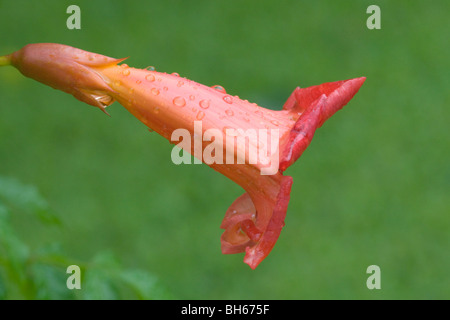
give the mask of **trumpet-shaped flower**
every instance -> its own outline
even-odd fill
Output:
[[[296,88],[280,111],[270,110],[228,94],[221,86],[205,86],[177,75],[158,72],[152,69],[136,69],[124,64],[118,65],[125,59],[115,59],[63,45],[61,44],[30,44],[15,53],[0,58],[0,65],[11,64],[26,76],[73,95],[78,99],[103,110],[116,100],[147,126],[172,142],[183,140],[178,145],[198,159],[234,181],[244,189],[245,193],[236,199],[227,210],[221,226],[224,230],[221,238],[222,252],[226,254],[245,252],[244,262],[254,269],[272,250],[282,229],[290,197],[292,177],[282,175],[284,171],[298,159],[310,143],[317,128],[352,99],[364,82],[364,77],[322,84],[306,88]]]

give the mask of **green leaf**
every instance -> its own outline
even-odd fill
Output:
[[[33,279],[35,290],[35,295],[34,299],[40,299],[38,300],[49,299],[53,300],[70,299],[74,299],[74,292],[68,289],[66,285],[66,281],[68,276],[65,269],[61,267],[57,267],[52,265],[48,265],[42,264],[37,263],[32,265],[31,270],[31,275]]]
[[[34,215],[42,221],[51,224],[60,224],[60,220],[58,218],[50,209],[46,200],[42,197],[34,186],[24,185],[15,179],[3,177],[0,176],[0,199],[3,199],[6,204],[11,208],[19,210],[19,211]]]
[[[158,283],[158,279],[153,275],[147,272],[140,270],[125,270],[120,273],[119,277],[124,283],[130,287],[139,299],[148,300],[156,300],[169,299],[171,298],[167,291]]]

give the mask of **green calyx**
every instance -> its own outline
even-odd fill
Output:
[[[5,55],[7,56],[0,56],[0,66],[10,65],[11,63],[11,59],[10,55]]]

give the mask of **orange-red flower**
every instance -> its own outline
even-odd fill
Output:
[[[297,87],[279,112],[270,110],[228,94],[221,86],[208,87],[174,74],[161,73],[154,70],[130,68],[125,64],[117,65],[125,59],[115,59],[59,44],[31,44],[12,54],[0,58],[0,65],[11,64],[27,76],[73,95],[78,99],[103,110],[114,101],[118,101],[143,123],[170,141],[178,141],[177,130],[181,129],[190,134],[188,138],[184,135],[180,146],[214,169],[238,183],[246,192],[234,201],[227,211],[221,225],[224,230],[221,239],[223,254],[245,252],[244,262],[254,269],[270,253],[283,227],[291,190],[292,178],[282,173],[298,159],[312,140],[315,130],[337,111],[350,101],[365,81],[365,77],[323,84],[303,89]],[[223,161],[217,161],[219,155],[223,155]]]

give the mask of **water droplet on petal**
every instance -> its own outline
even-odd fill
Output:
[[[114,81],[114,83],[115,86],[120,86],[121,84],[122,83],[118,80]]]
[[[229,116],[233,116],[234,114],[234,112],[230,109],[228,109],[224,112]]]
[[[222,86],[218,85],[214,85],[213,87],[212,85],[212,88],[220,92],[225,93],[226,93],[226,91]]]
[[[145,79],[150,82],[156,81],[155,80],[155,78],[153,74],[150,74],[146,75]]]
[[[179,74],[175,72],[173,73],[172,74],[172,75],[177,76],[179,76]]]
[[[144,69],[146,69],[150,71],[155,71],[156,70],[154,66],[149,66]]]
[[[210,100],[203,99],[205,100],[201,100],[199,103],[200,107],[204,109],[208,109],[210,105]]]
[[[136,84],[141,84],[142,81],[140,80],[136,80]]]
[[[184,82],[183,81],[179,81],[177,84],[178,87],[180,87],[184,85]]]
[[[163,87],[164,92],[165,91],[168,91],[168,87],[164,86],[166,87]]]
[[[190,95],[189,98],[191,101],[195,100],[195,96],[194,95]]]
[[[205,114],[203,111],[199,111],[197,114],[196,119],[198,120],[202,120],[204,118]]]
[[[233,100],[231,96],[229,95],[225,95],[223,98],[223,99],[226,103],[231,104],[233,103]]]
[[[155,95],[159,95],[160,91],[156,88],[152,88],[151,91],[151,93]]]
[[[153,111],[155,114],[158,114],[160,110],[160,108],[159,107],[155,107]]]
[[[124,69],[122,72],[122,73],[124,76],[128,76],[130,74],[130,70],[128,69]]]
[[[128,68],[129,66],[128,65],[124,63],[125,64],[121,64],[120,67],[123,68]]]
[[[179,96],[173,99],[173,103],[177,106],[179,107],[183,107],[187,104],[186,103],[185,99]]]

